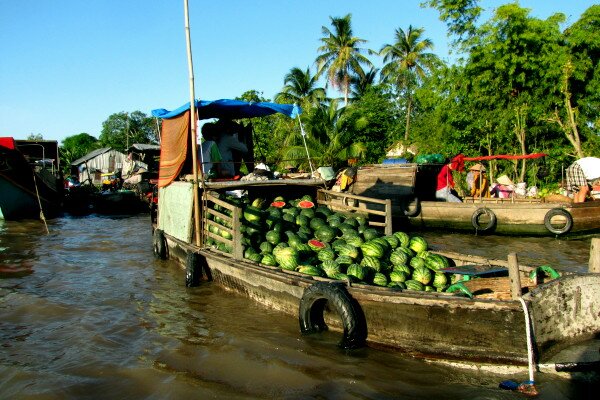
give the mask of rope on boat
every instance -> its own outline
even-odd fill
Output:
[[[310,169],[311,171],[311,176],[315,175],[314,174],[314,171],[311,159],[309,153],[305,138],[306,134],[305,129],[304,131],[303,125],[300,118],[300,115],[297,116],[301,130],[301,134],[303,141],[304,146],[306,151]]]
[[[40,218],[44,223],[47,233],[49,235],[49,231],[46,219],[44,214],[38,189],[35,173],[36,172],[32,171],[33,178],[35,190],[36,190],[36,196],[37,198],[40,211]]]
[[[532,385],[534,382],[534,370],[533,366],[534,366],[531,332],[530,320],[529,311],[525,302],[522,297],[518,297],[522,305],[525,317],[526,330],[527,344],[528,357],[529,375],[529,379]]]
[[[538,394],[534,379],[534,365],[533,350],[529,310],[525,302],[522,297],[519,297],[524,313],[525,317],[527,344],[528,358],[529,380],[521,383],[520,384],[511,380],[503,381],[499,384],[499,388],[518,391],[529,396],[537,396]]]

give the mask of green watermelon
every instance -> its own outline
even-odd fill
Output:
[[[321,268],[329,278],[334,278],[336,274],[340,273],[340,265],[336,262],[332,260],[327,260],[322,263]]]
[[[417,253],[422,252],[420,251],[425,251],[428,249],[428,245],[426,241],[422,237],[418,236],[415,236],[410,239],[408,247]]]
[[[425,262],[426,261],[421,258],[417,257],[414,257],[410,260],[409,265],[414,268],[421,267],[425,268],[424,267],[426,266]]]
[[[427,268],[423,266],[424,267],[419,267],[415,268],[412,274],[412,279],[420,282],[424,285],[430,284],[432,276],[431,271]]]
[[[380,236],[380,234],[378,230],[373,228],[366,228],[362,233],[363,236],[366,241],[369,241],[376,238]]]
[[[399,251],[392,251],[390,255],[389,259],[392,264],[395,265],[402,265],[406,264],[409,260],[409,258],[407,254],[403,252]]]
[[[412,275],[412,268],[406,265],[395,265],[393,268],[393,272],[401,272],[405,273],[410,276],[411,275]]]
[[[409,274],[408,274],[404,272],[393,270],[390,274],[390,280],[394,282],[404,282],[409,278]]]
[[[351,235],[344,236],[344,237],[347,244],[356,247],[360,247],[364,242],[362,238],[358,235],[358,234],[354,233]]]
[[[326,226],[327,224],[323,219],[316,217],[314,218],[312,218],[309,223],[309,227],[314,231],[316,231],[319,227]]]
[[[447,268],[450,266],[449,260],[444,256],[437,254],[429,253],[427,257],[425,258],[425,262],[427,267],[434,271],[438,271],[442,269]]]
[[[264,254],[260,262],[261,264],[269,266],[276,266],[277,264],[277,262],[275,256],[271,254]]]
[[[281,240],[281,235],[279,231],[271,230],[272,231],[268,231],[265,236],[266,241],[274,245],[277,245]]]
[[[282,269],[291,270],[295,270],[298,265],[299,256],[297,251],[292,247],[286,247],[288,248],[283,248],[275,254],[276,261]]]
[[[399,244],[399,240],[393,235],[388,235],[383,237],[388,243],[390,245],[391,249],[395,249]]]
[[[381,271],[381,263],[379,259],[375,257],[371,256],[364,256],[360,263],[361,266],[370,268],[378,272]]]
[[[387,286],[388,282],[387,276],[381,273],[377,272],[376,274],[375,272],[373,279],[373,283],[378,286]]]
[[[315,266],[309,265],[302,265],[297,267],[297,271],[301,273],[313,276],[322,276],[322,270],[319,268]]]
[[[419,291],[423,291],[425,290],[425,286],[420,282],[415,280],[407,280],[403,283],[405,283],[407,289],[410,290]]]
[[[360,247],[364,256],[372,256],[377,258],[381,258],[384,254],[385,251],[381,244],[375,242],[369,241],[367,242],[362,244]]]
[[[300,211],[300,215],[302,215],[308,218],[309,218],[309,220],[315,217],[315,211],[311,208],[304,208]]]
[[[260,244],[260,247],[259,247],[262,254],[269,254],[273,252],[273,249],[274,247],[272,243],[265,241]]]
[[[322,249],[324,250],[319,251],[317,256],[319,260],[324,261],[330,260],[334,260],[336,256],[333,250],[329,248]]]
[[[404,232],[398,231],[399,232],[394,232],[393,235],[397,238],[399,242],[399,246],[404,247],[408,247],[408,246],[410,239],[409,235],[408,234]]]
[[[337,253],[341,256],[347,256],[353,259],[356,259],[359,255],[359,249],[351,245],[347,244],[339,246],[336,249]]]
[[[249,255],[257,254],[256,250],[255,250],[251,247],[249,247],[245,249],[244,254],[244,258],[248,258],[251,256]]]
[[[364,268],[357,264],[352,264],[348,266],[346,273],[348,276],[352,276],[361,281],[363,280],[366,274]]]
[[[295,223],[300,226],[308,226],[310,221],[308,217],[305,216],[300,214],[301,215],[296,216]]]
[[[325,225],[320,227],[315,231],[315,235],[318,240],[325,242],[330,242],[335,238],[337,234],[336,230],[329,226]]]
[[[339,255],[336,259],[335,261],[339,264],[342,265],[349,265],[353,263],[353,259],[351,257],[343,255]]]
[[[248,255],[250,256],[246,258],[250,260],[251,261],[255,261],[253,262],[261,263],[262,260],[264,256],[258,253],[253,253],[255,254]]]
[[[438,288],[442,288],[446,286],[448,282],[448,280],[445,273],[436,272],[434,275],[433,283],[432,283],[434,287]]]

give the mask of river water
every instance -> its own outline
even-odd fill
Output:
[[[500,389],[497,384],[504,379],[527,380],[527,374],[508,376],[454,369],[417,360],[396,352],[387,352],[368,348],[349,353],[339,350],[335,345],[339,338],[332,333],[319,337],[300,336],[297,319],[263,307],[244,297],[227,291],[214,284],[204,283],[198,288],[185,288],[183,270],[173,262],[156,260],[152,253],[150,224],[148,215],[120,218],[92,216],[83,218],[60,218],[49,222],[49,235],[40,221],[14,222],[0,221],[0,399],[265,399],[521,399],[523,394]],[[426,233],[425,238],[436,248],[504,258],[511,250],[537,264],[549,264],[569,270],[586,270],[591,239],[560,240]],[[549,375],[538,375],[539,399],[574,399],[597,398],[598,384],[568,381]]]

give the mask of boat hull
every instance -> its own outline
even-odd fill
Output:
[[[526,366],[528,359],[524,311],[519,301],[509,300],[471,299],[450,294],[403,291],[366,285],[343,283],[348,293],[359,305],[368,329],[367,344],[373,347],[392,348],[412,356],[470,363],[487,363],[499,365]],[[536,337],[535,348],[540,363],[567,344],[592,338],[600,332],[600,321],[597,317],[597,300],[600,296],[600,275],[585,274],[564,277],[540,286],[537,290],[524,296],[530,310]],[[267,307],[278,310],[298,319],[299,305],[306,289],[317,282],[340,283],[326,278],[306,276],[302,274],[264,266],[244,260],[235,260],[231,255],[214,250],[200,249],[166,234],[170,257],[185,266],[189,252],[198,254],[205,279],[246,296]],[[344,329],[337,317],[325,318],[331,330],[340,332]]]
[[[348,191],[353,194],[381,199],[390,199],[392,203],[392,212],[395,217],[418,229],[435,229],[454,230],[511,235],[531,235],[536,236],[577,235],[600,232],[600,200],[577,204],[557,201],[547,202],[542,199],[510,198],[506,199],[466,197],[461,203],[434,201],[435,171],[416,164],[403,165],[373,165],[360,168],[357,173],[356,180]],[[480,221],[480,215],[489,210],[484,219]],[[492,217],[494,222],[488,225]]]

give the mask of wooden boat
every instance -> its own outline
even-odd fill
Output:
[[[450,360],[459,364],[497,367],[501,365],[519,368],[535,363],[540,369],[572,371],[599,367],[598,343],[585,344],[586,355],[562,359],[552,358],[567,344],[586,343],[600,335],[600,321],[597,304],[600,297],[600,274],[573,274],[530,280],[530,274],[538,268],[519,265],[516,255],[511,255],[507,261],[486,259],[453,253],[443,253],[461,275],[468,275],[470,270],[494,271],[491,275],[468,281],[463,285],[472,298],[456,293],[401,290],[307,275],[244,259],[241,222],[242,209],[221,199],[221,195],[242,190],[250,199],[276,193],[290,199],[309,193],[320,204],[345,213],[365,213],[370,215],[370,223],[390,234],[392,230],[392,201],[325,190],[322,181],[315,179],[283,179],[260,181],[199,182],[176,179],[159,187],[158,215],[153,235],[154,253],[158,258],[177,260],[186,269],[186,285],[194,286],[203,281],[210,281],[247,296],[257,302],[300,320],[300,332],[307,334],[327,329],[342,332],[341,347],[352,348],[367,345],[390,348],[427,359]],[[171,121],[169,130],[163,120],[162,149],[168,148],[168,134],[181,131],[181,125]],[[200,210],[201,222],[197,224],[193,219],[195,197],[201,200]],[[209,239],[222,243],[231,250],[225,252],[208,245]],[[215,235],[214,226],[229,235]],[[161,154],[161,178],[163,171],[163,159]]]
[[[569,201],[547,201],[543,199],[495,198],[464,198],[462,203],[435,201],[435,175],[440,166],[409,164],[382,164],[362,167],[358,169],[355,182],[348,188],[349,193],[383,199],[392,199],[393,215],[402,219],[418,229],[427,228],[472,231],[478,233],[489,233],[515,235],[557,235],[594,233],[600,230],[600,201],[592,201],[584,203],[574,204]]]
[[[0,218],[11,220],[46,218],[50,218],[58,215],[61,209],[62,195],[62,180],[55,174],[59,167],[58,162],[58,146],[56,141],[17,141],[10,137],[0,138]]]

